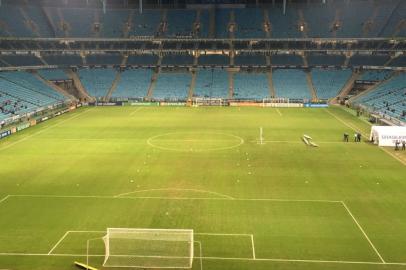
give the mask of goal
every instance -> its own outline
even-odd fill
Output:
[[[108,228],[106,236],[103,238],[105,245],[105,257],[103,267],[120,267],[143,268],[192,268],[194,249],[193,230],[163,229],[147,229],[125,228]]]
[[[196,97],[192,99],[192,105],[195,106],[222,106],[223,104],[223,99],[219,98],[210,98]]]

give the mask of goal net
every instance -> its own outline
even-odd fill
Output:
[[[193,230],[161,229],[148,229],[108,228],[106,236],[103,238],[105,245],[105,257],[103,266],[108,267],[122,267],[145,268],[191,268],[193,261],[193,247],[194,243],[193,236]]]
[[[196,97],[192,99],[192,105],[195,106],[222,106],[223,104],[223,99],[219,98],[208,98]]]

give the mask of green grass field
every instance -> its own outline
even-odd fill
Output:
[[[88,239],[100,239],[109,227],[134,228],[194,229],[196,241],[193,270],[285,269],[289,270],[320,269],[406,269],[406,166],[400,162],[406,155],[394,153],[392,149],[384,150],[367,143],[342,143],[342,133],[353,133],[352,127],[368,135],[369,125],[340,108],[313,109],[233,108],[96,107],[80,109],[19,133],[0,142],[0,269],[27,270],[75,269],[73,261],[86,261],[86,244]],[[311,136],[320,147],[316,148],[307,146],[301,140],[303,133]],[[96,240],[92,247],[93,255],[104,255],[102,240]],[[100,268],[102,257],[95,256],[91,259],[92,265]],[[258,144],[259,127],[263,127],[264,144]]]

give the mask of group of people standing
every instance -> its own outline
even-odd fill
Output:
[[[404,140],[401,142],[400,140],[396,140],[395,145],[395,150],[398,151],[400,149],[399,146],[402,145],[402,148],[401,148],[404,152],[406,149],[406,141]]]
[[[357,132],[355,133],[354,134],[354,142],[361,142],[362,135],[360,134],[362,133]],[[349,140],[349,135],[348,133],[344,133],[343,141],[344,140],[346,142],[350,141]]]

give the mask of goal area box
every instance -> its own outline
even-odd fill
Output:
[[[105,245],[105,257],[103,265],[105,267],[151,268],[192,268],[194,251],[193,248],[194,245],[193,230],[181,229],[147,229],[125,228],[108,228],[106,236],[103,238]]]

